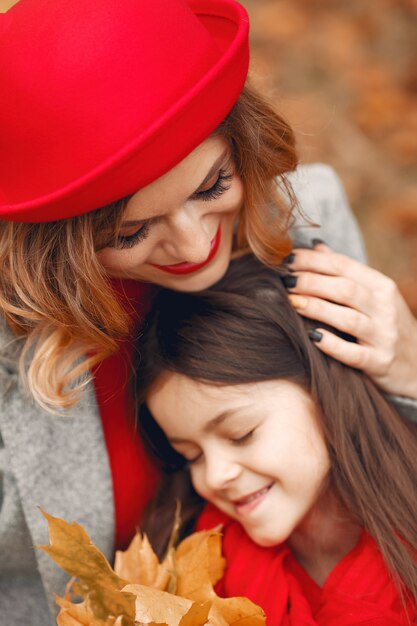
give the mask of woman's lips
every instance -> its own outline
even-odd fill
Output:
[[[221,228],[219,224],[216,234],[211,242],[211,246],[209,254],[206,260],[201,263],[196,264],[194,263],[185,262],[172,265],[157,265],[151,264],[156,268],[160,270],[171,274],[182,275],[192,273],[197,271],[202,268],[206,265],[213,259],[217,252],[220,244],[221,238]]]
[[[236,511],[239,515],[244,515],[249,513],[255,509],[264,499],[274,483],[272,483],[257,491],[252,493],[245,497],[238,500],[233,501],[234,506]]]

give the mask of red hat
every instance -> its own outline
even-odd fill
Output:
[[[85,213],[133,193],[168,171],[202,142],[223,120],[237,100],[246,78],[248,66],[248,17],[243,7],[232,0],[31,0],[21,0],[0,18],[0,219],[23,222],[52,221]]]

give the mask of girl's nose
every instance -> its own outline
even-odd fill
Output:
[[[237,463],[230,459],[220,457],[219,455],[214,455],[212,459],[206,459],[205,481],[210,490],[219,491],[226,489],[241,475],[241,466]]]
[[[169,231],[165,245],[166,252],[177,259],[177,262],[201,263],[205,261],[209,255],[211,247],[211,241],[216,233],[210,233],[204,218],[204,216],[199,215],[198,210],[195,206],[185,206],[172,217],[169,222]]]

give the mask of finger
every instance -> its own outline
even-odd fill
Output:
[[[330,250],[324,244],[312,249],[297,248],[293,250],[292,255],[293,261],[287,266],[293,271],[307,271],[332,276],[342,276],[351,279],[368,288],[382,285],[391,280],[379,272],[359,262],[344,255],[336,253]]]
[[[321,351],[331,357],[351,367],[368,372],[369,365],[372,359],[372,349],[366,346],[344,340],[336,335],[327,330],[318,327],[315,331],[316,340],[312,332],[310,335],[313,342],[317,347]]]
[[[372,292],[353,280],[344,277],[336,276],[323,276],[325,275],[309,272],[298,272],[298,273],[287,276],[282,279],[289,292],[319,298],[355,309],[369,316],[374,312],[375,305]]]
[[[303,316],[331,326],[342,332],[352,335],[361,341],[367,344],[372,344],[374,339],[374,323],[370,317],[355,309],[338,305],[318,298],[295,294],[290,293],[288,297],[293,307]]]

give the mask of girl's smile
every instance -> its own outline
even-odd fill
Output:
[[[272,487],[274,483],[273,482],[263,488],[252,493],[246,496],[240,498],[234,501],[235,508],[236,510],[236,514],[241,516],[247,514],[248,514],[258,507],[258,505],[262,503]]]
[[[236,173],[227,141],[222,136],[214,136],[209,138],[168,173],[140,190],[130,198],[124,211],[120,234],[112,246],[108,246],[97,253],[101,263],[111,276],[145,281],[183,291],[193,291],[203,289],[213,284],[223,276],[229,264],[232,247],[235,223],[243,203],[243,184]]]
[[[235,385],[215,385],[193,380],[176,373],[166,373],[159,378],[148,394],[147,403],[153,416],[165,433],[174,449],[187,459],[194,487],[202,497],[242,524],[249,536],[260,545],[276,545],[288,539],[298,527],[307,521],[324,489],[330,465],[328,454],[310,396],[296,384],[283,380],[277,380]]]

